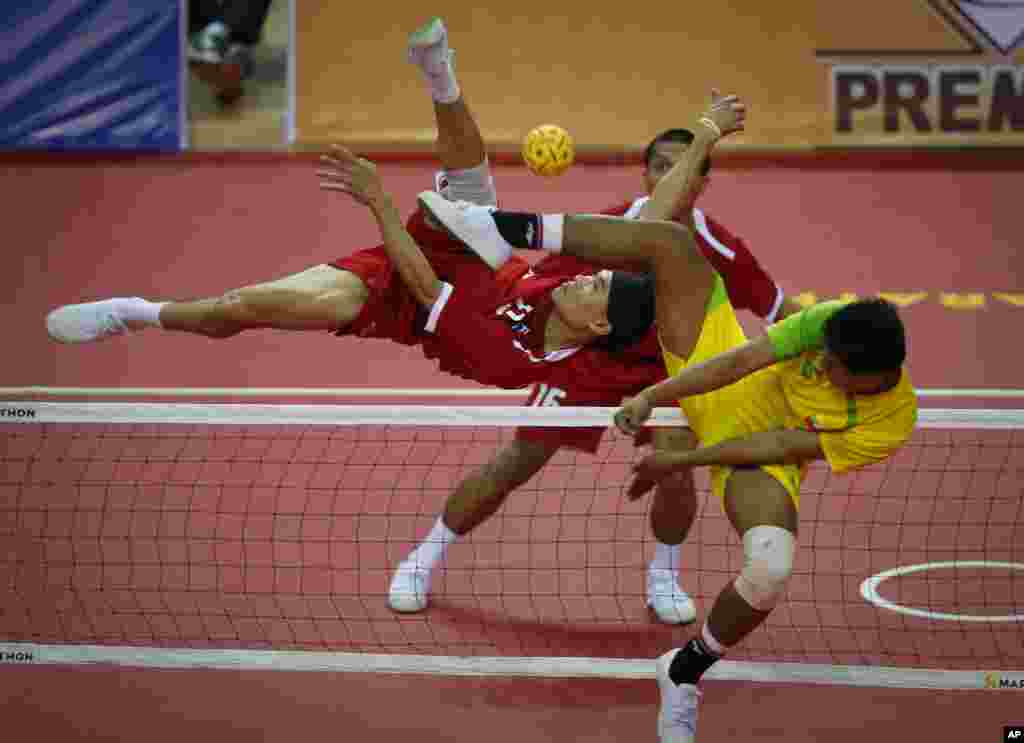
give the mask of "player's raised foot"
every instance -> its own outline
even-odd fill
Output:
[[[413,613],[422,611],[427,608],[429,601],[430,571],[413,561],[402,561],[393,576],[389,589],[388,600],[389,607],[394,611],[402,613]]]
[[[97,341],[124,334],[131,329],[125,320],[123,309],[125,303],[139,300],[115,298],[100,301],[78,304],[66,305],[50,312],[46,319],[47,331],[52,339],[64,343],[84,343]]]
[[[699,693],[696,686],[692,684],[675,684],[669,676],[669,669],[674,658],[682,650],[677,648],[660,656],[656,662],[656,673],[661,699],[658,721],[658,732],[660,743],[692,743],[695,739]]]
[[[410,62],[420,67],[430,77],[447,74],[447,65],[451,62],[452,53],[448,45],[447,31],[443,19],[435,17],[410,35],[407,48],[407,57]]]
[[[491,215],[495,207],[483,206],[463,201],[450,201],[434,191],[424,191],[417,196],[420,207],[433,222],[463,243],[494,269],[498,269],[508,260],[512,252],[512,246],[502,237]]]
[[[647,575],[647,604],[655,613],[659,621],[666,624],[687,624],[695,621],[697,612],[695,604],[689,596],[679,585],[678,571],[661,569],[649,569]]]

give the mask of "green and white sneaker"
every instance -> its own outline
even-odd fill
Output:
[[[230,30],[225,24],[217,20],[209,24],[189,38],[188,53],[188,59],[192,61],[216,64],[223,62],[229,48]]]
[[[447,74],[452,55],[448,45],[447,29],[441,18],[435,17],[411,34],[408,41],[407,54],[408,61],[420,67],[429,79]]]

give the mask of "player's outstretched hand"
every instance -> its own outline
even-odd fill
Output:
[[[639,432],[652,413],[652,406],[644,395],[640,394],[626,400],[614,416],[614,422],[616,426],[622,433],[633,436]]]
[[[321,157],[321,169],[316,171],[322,189],[346,193],[360,203],[370,206],[386,197],[376,165],[370,161],[359,157],[343,146],[333,145],[330,153]]]
[[[718,89],[712,89],[711,104],[701,118],[703,124],[705,119],[710,120],[714,125],[712,129],[717,128],[720,137],[724,137],[730,134],[744,130],[746,118],[746,105],[735,95],[723,96]]]
[[[654,451],[633,465],[634,478],[629,487],[627,494],[628,500],[635,500],[641,497],[659,482],[681,466],[677,453],[666,451]]]

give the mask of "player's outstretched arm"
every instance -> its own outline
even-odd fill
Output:
[[[729,440],[707,447],[701,447],[688,451],[659,451],[646,456],[634,465],[635,477],[628,490],[628,497],[632,499],[640,497],[658,482],[673,472],[692,467],[715,465],[726,466],[795,464],[824,459],[825,455],[817,432],[794,429],[786,429],[754,433],[749,436]]]
[[[746,107],[736,95],[722,96],[717,89],[713,89],[710,107],[699,118],[694,130],[694,138],[683,157],[658,182],[650,198],[643,206],[638,216],[641,219],[663,220],[681,217],[689,224],[692,220],[692,208],[698,194],[703,165],[718,141],[732,133],[741,131],[745,128]]]
[[[375,165],[366,159],[360,158],[344,147],[335,144],[331,154],[321,157],[323,167],[317,171],[321,189],[346,193],[358,202],[369,207],[379,226],[387,253],[393,262],[403,281],[422,306],[432,307],[440,295],[442,284],[417,243],[413,239],[406,229],[403,221],[388,192],[384,189]]]
[[[767,335],[736,348],[713,357],[707,361],[684,368],[680,373],[646,389],[624,403],[614,418],[616,426],[626,434],[635,435],[649,417],[653,408],[661,405],[672,404],[683,398],[707,393],[729,385],[756,371],[777,362],[776,351]]]

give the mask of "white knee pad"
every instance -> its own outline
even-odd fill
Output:
[[[770,611],[782,595],[792,571],[795,548],[795,536],[788,530],[773,526],[757,526],[747,531],[743,536],[745,565],[734,584],[737,591],[752,607],[760,611]]]
[[[484,206],[497,206],[496,190],[489,166],[489,162],[487,160],[473,168],[457,170],[443,170],[435,173],[435,190],[449,201],[465,201]]]

